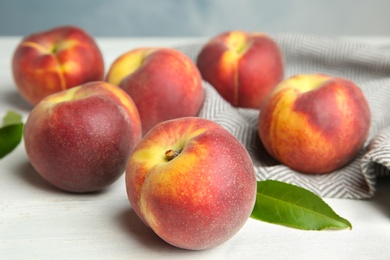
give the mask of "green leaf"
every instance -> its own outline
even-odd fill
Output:
[[[8,154],[14,150],[21,141],[23,132],[23,127],[22,116],[17,113],[12,111],[8,111],[6,115],[4,116],[3,120],[3,124],[0,130],[0,159],[4,157]]]
[[[22,116],[19,114],[13,111],[8,111],[6,115],[4,116],[3,121],[3,127],[10,125],[22,123]]]
[[[256,202],[251,217],[255,219],[267,222],[296,228],[306,230],[340,229],[353,228],[350,222],[336,214],[331,207],[327,204],[318,196],[312,192],[303,188],[294,185],[272,180],[267,180],[257,182],[257,193]]]

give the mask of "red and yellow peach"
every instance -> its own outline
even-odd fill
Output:
[[[240,230],[252,212],[256,196],[256,179],[253,165],[248,153],[238,140],[225,129],[216,123],[208,120],[195,117],[187,117],[170,120],[160,123],[147,133],[138,145],[129,160],[126,169],[126,187],[129,200],[136,214],[159,236],[168,243],[181,248],[196,250],[214,247],[228,240]]]
[[[102,190],[119,178],[124,172],[127,161],[136,144],[140,141],[142,133],[140,119],[135,105],[129,96],[118,87],[108,83],[101,81],[88,83],[47,96],[36,105],[29,115],[24,128],[24,140],[26,151],[32,165],[43,178],[56,187],[65,191],[78,192],[89,192]]]
[[[104,63],[102,55],[98,47],[93,38],[80,28],[72,26],[61,26],[45,31],[34,33],[23,38],[13,54],[12,65],[13,76],[18,90],[22,97],[30,104],[35,105],[46,96],[87,82],[103,80],[104,74]]]
[[[296,171],[313,174],[329,173],[347,164],[358,154],[365,142],[370,128],[370,109],[367,101],[360,88],[349,80],[322,74],[300,74],[292,77],[280,83],[269,96],[261,108],[258,124],[258,129],[261,140],[267,150],[273,157]]]

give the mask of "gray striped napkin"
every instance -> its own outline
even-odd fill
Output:
[[[272,179],[294,184],[310,190],[322,197],[335,198],[363,199],[373,197],[375,190],[375,186],[378,176],[388,176],[390,167],[390,48],[381,48],[342,39],[322,36],[290,33],[271,35],[280,46],[284,54],[285,62],[285,78],[296,74],[309,73],[323,73],[352,80],[362,89],[370,105],[372,116],[372,121],[369,135],[364,148],[358,156],[350,163],[341,169],[325,175],[307,175],[294,171],[289,168],[274,161],[264,150],[257,133],[258,110],[250,109],[235,108],[222,99],[219,95],[208,83],[204,82],[204,86],[206,93],[205,103],[199,116],[212,120],[220,124],[230,131],[247,149],[253,161],[258,180]],[[192,43],[175,48],[184,53],[195,61],[198,53],[205,42]]]

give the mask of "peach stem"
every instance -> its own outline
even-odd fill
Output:
[[[180,154],[181,150],[176,151],[171,149],[170,149],[166,151],[165,154],[166,157],[168,161],[170,161],[176,157]]]

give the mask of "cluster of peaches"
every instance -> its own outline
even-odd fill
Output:
[[[370,124],[370,112],[368,104],[360,89],[352,81],[323,74],[300,74],[284,80],[284,65],[283,56],[277,43],[267,34],[232,31],[216,36],[204,45],[195,62],[179,51],[169,48],[139,48],[126,52],[115,60],[105,75],[104,59],[94,39],[79,27],[64,26],[26,36],[17,47],[13,57],[12,68],[16,85],[22,97],[33,106],[24,127],[24,141],[27,154],[34,168],[45,180],[62,190],[81,193],[101,190],[112,184],[125,172],[127,196],[136,214],[163,239],[174,246],[197,250],[219,245],[237,233],[251,213],[256,199],[256,179],[253,164],[244,146],[232,135],[217,123],[197,117],[205,98],[202,80],[209,82],[231,106],[261,110],[258,125],[259,136],[265,148],[278,161],[304,174],[319,174],[328,173],[343,166],[353,159],[362,147],[367,137]]]

